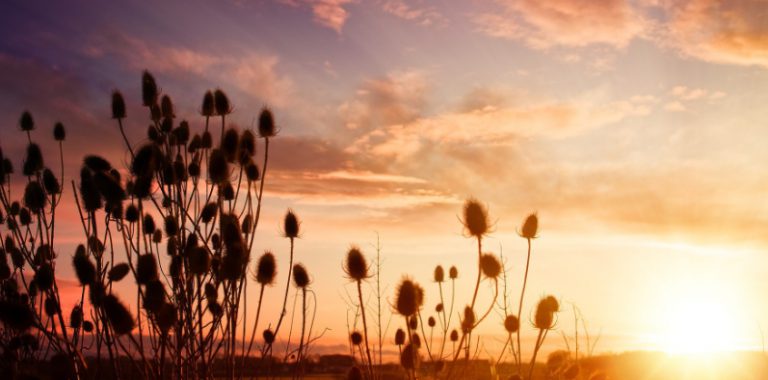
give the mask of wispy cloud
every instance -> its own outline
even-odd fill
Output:
[[[382,5],[382,9],[386,12],[402,19],[418,23],[423,26],[442,26],[448,24],[448,19],[434,6],[429,6],[423,5],[421,1],[391,0],[385,0]]]

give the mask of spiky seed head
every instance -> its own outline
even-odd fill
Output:
[[[350,334],[350,339],[352,343],[352,344],[356,346],[361,344],[363,340],[362,334],[360,332],[356,331],[355,331]]]
[[[216,286],[212,283],[206,283],[204,290],[206,298],[212,301],[216,301],[218,297],[218,292]]]
[[[443,303],[438,303],[435,308],[435,311],[438,313],[443,312],[444,308],[444,307]]]
[[[175,137],[178,144],[183,146],[186,145],[190,138],[190,129],[189,124],[186,120],[182,120],[177,128],[174,129],[172,133]]]
[[[301,263],[293,265],[293,278],[295,286],[299,288],[305,288],[309,285],[310,281],[309,275],[306,269]]]
[[[210,313],[216,318],[220,318],[223,314],[223,309],[221,305],[216,301],[215,300],[213,301],[209,300],[208,302],[208,306]]]
[[[400,362],[402,367],[407,370],[411,370],[416,368],[418,364],[418,347],[412,344],[407,344],[403,349],[400,356]]]
[[[534,326],[541,330],[550,330],[554,325],[554,313],[559,311],[559,304],[555,298],[551,296],[547,296],[542,298],[537,305],[534,320]]]
[[[421,347],[421,339],[418,333],[413,333],[411,339],[412,344],[415,346],[419,348]]]
[[[73,257],[73,267],[80,283],[83,286],[92,284],[96,278],[96,268],[87,255],[84,245],[80,244],[77,248]]]
[[[401,281],[397,288],[396,309],[399,314],[403,316],[408,317],[414,314],[418,311],[417,290],[417,285],[411,280],[406,278]]]
[[[28,208],[25,207],[20,210],[19,217],[19,221],[22,226],[26,226],[31,224],[32,220],[31,214]]]
[[[201,167],[197,160],[190,162],[187,169],[189,176],[193,178],[197,178],[200,176],[201,172]]]
[[[211,266],[211,257],[209,253],[207,248],[203,247],[196,247],[190,251],[188,256],[189,272],[197,276],[202,276],[210,270]]]
[[[162,117],[171,119],[175,117],[174,105],[169,95],[163,95],[161,99],[161,111]]]
[[[208,90],[204,95],[200,112],[202,116],[210,117],[215,115],[214,96],[212,91]]]
[[[80,328],[82,324],[83,320],[83,313],[82,309],[79,305],[75,305],[72,310],[70,314],[70,324],[69,322],[70,327],[75,328]]]
[[[458,332],[456,329],[453,329],[450,334],[450,339],[453,343],[454,342],[458,341],[459,337]]]
[[[154,218],[149,214],[145,214],[143,218],[143,233],[147,235],[151,235],[155,233],[156,227],[154,220]]]
[[[213,149],[210,154],[208,166],[208,172],[210,179],[213,183],[218,184],[222,183],[229,179],[229,168],[225,153],[220,149]]]
[[[364,379],[362,371],[359,367],[355,366],[352,366],[347,374],[347,380],[362,380]]]
[[[24,204],[34,213],[42,211],[45,206],[46,202],[46,196],[45,191],[39,182],[35,181],[30,181],[27,185],[24,192]]]
[[[126,105],[122,93],[115,89],[112,93],[111,106],[112,114],[112,118],[120,120],[121,119],[126,118]]]
[[[251,182],[259,181],[260,177],[260,172],[258,166],[253,162],[249,162],[245,167],[245,171],[247,180]]]
[[[129,265],[126,263],[121,263],[113,266],[108,273],[108,279],[113,282],[117,282],[123,279],[128,273],[130,269]]]
[[[284,218],[284,236],[291,239],[297,238],[299,235],[299,230],[300,224],[299,220],[291,208],[290,210],[289,208]]]
[[[453,280],[455,280],[458,276],[458,271],[456,267],[455,266],[451,266],[449,270],[449,278]]]
[[[54,140],[57,141],[61,142],[65,140],[66,138],[66,130],[64,126],[61,122],[57,122],[54,126],[53,132]]]
[[[436,323],[436,321],[434,317],[430,316],[428,319],[428,326],[431,327],[435,327]]]
[[[246,129],[240,136],[239,147],[240,156],[241,160],[241,164],[243,164],[243,158],[248,159],[254,156],[256,152],[256,137],[250,129]]]
[[[443,267],[441,265],[437,265],[434,270],[434,274],[433,278],[435,282],[440,283],[444,282],[444,279],[445,275]]]
[[[369,277],[368,272],[368,265],[364,256],[358,247],[354,246],[349,249],[346,258],[346,264],[344,269],[348,277],[356,281],[361,281]]]
[[[262,334],[262,336],[266,344],[270,345],[274,343],[275,340],[275,336],[273,331],[269,329],[265,329]]]
[[[26,158],[23,164],[23,169],[22,171],[25,176],[31,176],[35,174],[44,169],[44,162],[42,152],[39,146],[34,143],[30,143],[27,147],[26,154]]]
[[[48,263],[43,263],[37,270],[34,276],[34,280],[40,290],[44,291],[49,290],[53,286],[54,280],[54,270],[52,266]]]
[[[476,321],[476,317],[474,311],[470,306],[466,306],[464,310],[464,317],[461,322],[461,326],[464,333],[469,333],[475,326]]]
[[[227,162],[234,163],[238,157],[238,153],[239,137],[238,131],[234,128],[230,128],[226,130],[226,131],[221,142],[221,146],[220,147],[226,158]]]
[[[201,147],[204,149],[208,149],[212,148],[213,142],[212,136],[210,132],[208,131],[204,131],[201,138]]]
[[[501,264],[494,254],[487,253],[480,256],[480,266],[482,271],[485,276],[492,279],[496,279],[500,275],[501,271]]]
[[[252,232],[253,224],[253,215],[249,213],[249,214],[245,215],[245,216],[242,221],[242,225],[241,229],[246,235]]]
[[[89,212],[94,212],[102,207],[103,201],[101,194],[96,185],[90,170],[84,166],[80,173],[80,191],[84,209]]]
[[[130,223],[134,223],[138,221],[139,217],[139,212],[137,206],[133,204],[129,204],[131,205],[128,205],[125,211],[125,220],[129,222]]]
[[[60,194],[61,190],[60,184],[57,178],[50,169],[46,168],[43,172],[42,182],[46,192],[49,194]]]
[[[158,326],[163,334],[167,334],[170,329],[177,321],[177,310],[175,306],[165,301],[158,309],[155,313],[155,318],[157,322]]]
[[[171,215],[169,215],[165,217],[164,222],[164,228],[167,236],[171,237],[177,235],[179,231],[178,221]]]
[[[91,170],[95,172],[100,172],[98,171],[105,172],[110,171],[112,168],[111,164],[104,158],[96,155],[88,155],[84,157],[83,162],[84,166]]]
[[[87,320],[83,322],[83,331],[87,332],[85,333],[90,333],[93,331],[94,327],[93,323],[90,321]]]
[[[130,333],[133,329],[135,325],[135,322],[130,312],[125,305],[120,302],[114,295],[110,294],[104,297],[102,306],[108,320],[116,335],[122,335]]]
[[[265,252],[259,259],[257,264],[256,281],[263,285],[270,285],[274,282],[276,275],[276,261],[274,255],[270,252]]]
[[[159,280],[152,280],[145,285],[145,288],[143,300],[143,307],[148,311],[152,312],[156,312],[162,306],[165,301],[165,289],[163,283]]]
[[[143,254],[138,257],[136,267],[136,271],[135,275],[137,284],[147,284],[151,281],[158,279],[158,274],[157,263],[155,257],[150,253],[148,254]]]
[[[110,174],[106,172],[96,172],[93,177],[94,184],[95,184],[101,195],[106,201],[107,205],[114,205],[121,204],[124,199],[126,199],[126,193],[118,179],[115,178]]]
[[[405,342],[405,331],[399,328],[398,328],[395,334],[395,344],[399,346],[404,344]]]
[[[162,158],[163,154],[156,145],[150,143],[142,146],[136,152],[131,165],[131,173],[139,177],[151,176],[157,169],[161,167]]]
[[[464,203],[464,216],[463,223],[469,235],[477,238],[481,238],[488,233],[489,225],[488,214],[486,208],[478,200],[471,198]]]
[[[409,328],[412,330],[416,330],[418,327],[418,323],[419,321],[416,315],[412,315],[408,320]]]
[[[531,213],[525,220],[522,229],[520,233],[521,237],[528,239],[533,239],[537,237],[538,223],[538,218],[536,213]]]
[[[143,105],[148,107],[151,106],[156,105],[158,97],[158,88],[154,78],[151,73],[145,70],[142,75],[142,95]]]
[[[516,316],[512,315],[509,315],[505,318],[504,323],[504,327],[507,332],[511,334],[517,332],[519,329],[519,320]]]
[[[20,300],[0,299],[0,321],[3,325],[19,331],[24,331],[33,326],[36,318],[35,313],[27,302],[23,302]]]
[[[54,298],[49,296],[45,299],[44,304],[44,310],[46,314],[46,315],[51,316],[58,314],[59,310],[59,305],[58,301]]]
[[[220,89],[216,89],[214,92],[214,102],[215,110],[217,114],[222,116],[232,113],[232,108],[230,102],[226,94]]]
[[[204,224],[205,223],[210,223],[213,218],[216,214],[218,210],[218,205],[214,202],[210,202],[203,207],[200,217]]]
[[[220,184],[219,188],[220,194],[223,200],[230,201],[234,199],[236,194],[233,186],[231,182],[227,180]]]
[[[89,297],[90,301],[93,306],[100,307],[103,303],[104,298],[106,294],[106,291],[103,284],[99,281],[95,281],[90,284],[89,289]]]
[[[23,131],[30,131],[34,130],[34,121],[32,116],[30,112],[28,111],[24,111],[21,116],[19,122],[20,129]]]
[[[259,125],[258,123],[259,131],[259,135],[264,138],[267,138],[275,136],[275,124],[273,114],[269,108],[264,107],[261,111],[259,118]]]

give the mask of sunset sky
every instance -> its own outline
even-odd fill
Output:
[[[51,130],[56,120],[68,127],[66,170],[71,180],[86,153],[101,154],[122,168],[128,161],[116,123],[110,119],[110,92],[121,89],[128,103],[127,135],[134,144],[144,141],[148,117],[141,106],[140,75],[147,68],[196,131],[203,128],[198,112],[204,91],[218,87],[230,94],[235,110],[230,120],[241,128],[251,127],[262,106],[272,107],[281,131],[274,143],[256,254],[270,248],[282,264],[287,258],[288,241],[280,237],[282,216],[290,206],[303,220],[296,258],[308,266],[319,303],[316,326],[331,329],[318,345],[345,351],[345,293],[354,291],[342,271],[343,254],[355,243],[371,258],[379,234],[387,301],[392,303],[395,284],[407,274],[426,286],[429,311],[437,301],[431,274],[435,264],[460,268],[459,307],[470,297],[476,256],[474,242],[464,236],[460,220],[462,202],[472,196],[486,203],[495,226],[484,247],[507,258],[512,299],[516,303],[525,263],[525,240],[516,235],[524,219],[532,211],[540,215],[540,238],[535,241],[525,310],[544,294],[555,294],[565,305],[557,328],[568,336],[573,334],[571,303],[581,309],[593,336],[601,336],[595,351],[723,349],[761,349],[761,331],[768,329],[768,169],[768,6],[760,0],[574,0],[468,0],[462,1],[366,0],[196,1],[7,1],[0,5],[0,145],[19,166],[26,137],[18,130],[18,118],[26,108],[34,115],[38,128],[33,135],[54,160]],[[75,280],[67,261],[82,236],[70,192],[66,193],[59,255],[67,260],[59,277]],[[490,341],[502,335],[501,317],[493,314],[480,328]],[[281,289],[279,285],[267,292],[268,312],[277,316]],[[563,338],[556,334],[547,339],[549,349],[564,348]]]

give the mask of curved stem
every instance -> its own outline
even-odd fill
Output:
[[[518,311],[518,318],[522,321],[522,315],[521,315],[524,297],[529,269],[531,253],[531,239],[528,237],[527,242],[528,245],[526,265],[523,284],[520,297]],[[521,341],[521,333],[519,328],[517,334],[517,345],[518,359],[517,357],[518,365],[518,371],[521,371],[522,367],[522,361],[521,354],[522,356]]]
[[[364,339],[367,358],[368,364],[368,369],[370,374],[370,378],[373,378],[373,364],[372,357],[370,351],[368,336],[368,330],[366,317],[365,306],[363,301],[362,292],[361,281],[357,279],[357,287],[362,318],[363,324]]]

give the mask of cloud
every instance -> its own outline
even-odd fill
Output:
[[[382,8],[385,12],[402,19],[415,22],[420,25],[425,26],[445,25],[448,21],[446,17],[433,6],[422,6],[419,1],[418,4],[412,4],[404,0],[387,0],[382,4]]]
[[[635,37],[643,33],[645,22],[629,3],[623,0],[592,1],[586,0],[577,1],[567,0],[542,1],[530,0],[496,0],[500,9],[496,12],[488,12],[475,15],[474,21],[478,30],[490,36],[522,41],[532,48],[545,49],[556,46],[580,47],[597,44],[619,47],[624,47]]]
[[[711,62],[761,66],[768,67],[768,24],[766,20],[766,4],[759,0],[693,0],[677,1],[665,0],[657,2],[656,6],[664,12],[666,21],[660,26],[661,30],[657,39],[660,44],[673,47],[685,55]]]
[[[350,15],[348,11],[344,7],[344,5],[352,2],[352,0],[307,0],[308,4],[311,6],[315,22],[321,25],[334,30],[338,33],[341,33],[343,27]]]
[[[423,110],[426,103],[426,98],[429,88],[426,75],[423,71],[411,70],[392,72],[383,78],[367,79],[358,90],[355,98],[342,104],[338,110],[345,120],[346,128],[353,129],[363,128],[372,129],[383,126],[410,122],[417,118]]]

